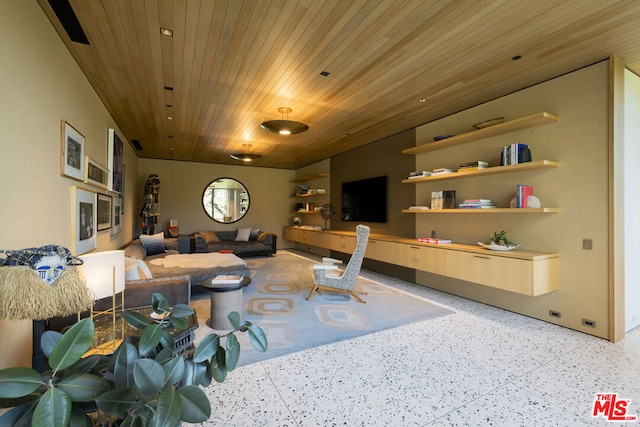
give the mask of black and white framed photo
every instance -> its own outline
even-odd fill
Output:
[[[98,193],[97,198],[97,230],[100,231],[105,230],[111,228],[112,202],[112,197],[106,194]]]
[[[61,175],[76,179],[80,181],[84,181],[85,160],[84,156],[85,146],[85,140],[83,135],[67,122],[63,120],[61,123]]]
[[[109,177],[109,171],[103,166],[96,162],[88,156],[85,156],[85,176],[84,181],[87,183],[103,189],[108,189]]]
[[[118,194],[122,194],[124,190],[124,144],[113,128],[108,128],[108,167],[110,175],[109,186],[109,190]]]
[[[73,186],[71,188],[71,234],[72,246],[71,250],[76,256],[90,251],[96,249],[97,245],[96,239],[97,219],[97,206],[96,193]]]
[[[112,196],[112,214],[110,234],[115,235],[121,231],[121,207],[122,199],[116,196]]]

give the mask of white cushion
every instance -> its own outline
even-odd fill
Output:
[[[238,228],[236,236],[235,241],[249,241],[249,239],[251,232],[251,228]]]
[[[148,267],[144,261],[131,257],[125,257],[125,281],[131,281],[149,279],[153,277]]]

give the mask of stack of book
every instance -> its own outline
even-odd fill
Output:
[[[408,178],[411,179],[419,178],[422,177],[426,177],[431,175],[431,172],[429,171],[414,171],[410,173]]]
[[[458,172],[488,168],[488,162],[486,161],[479,160],[477,161],[462,163],[461,163],[459,167]]]
[[[490,199],[466,199],[461,203],[457,206],[462,209],[478,209],[493,208],[497,208]]]
[[[528,208],[528,196],[533,195],[533,187],[529,185],[517,185],[517,189],[516,206],[518,208]]]
[[[435,238],[427,237],[429,238],[418,238],[418,242],[424,243],[437,244],[449,244],[453,242],[449,239],[445,239]]]
[[[243,281],[243,276],[237,275],[217,275],[211,281],[212,285],[233,284],[239,284]]]
[[[437,175],[449,173],[452,173],[452,170],[448,168],[436,168],[438,169],[434,169],[431,173],[431,175]]]
[[[503,147],[501,154],[501,165],[510,165],[528,162],[531,161],[531,156],[528,144],[515,143],[508,146]]]

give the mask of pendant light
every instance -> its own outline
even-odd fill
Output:
[[[301,122],[288,120],[288,114],[292,112],[292,109],[287,107],[282,107],[277,110],[282,114],[282,120],[273,120],[264,122],[260,125],[265,130],[283,135],[298,134],[308,130],[309,126]]]
[[[243,144],[244,149],[245,147],[245,152],[243,153],[235,153],[230,155],[233,159],[240,160],[246,162],[250,162],[259,158],[262,157],[261,155],[249,152],[252,145],[250,144]]]

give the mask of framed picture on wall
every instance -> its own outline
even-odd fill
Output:
[[[96,193],[73,186],[72,185],[71,190],[71,250],[76,256],[90,251],[96,249],[97,207]]]
[[[112,210],[111,225],[110,234],[115,235],[121,231],[121,206],[122,200],[120,197],[114,196],[112,199]]]
[[[88,156],[85,156],[85,176],[84,181],[89,184],[105,189],[108,189],[109,171],[103,166],[96,162]]]
[[[84,180],[85,160],[84,152],[85,150],[85,140],[83,135],[67,122],[63,120],[61,123],[61,175],[82,181]]]
[[[124,144],[113,128],[108,128],[108,168],[110,173],[109,190],[119,194],[123,194],[124,186]]]
[[[112,204],[112,197],[106,194],[98,193],[97,198],[97,230],[100,231],[105,230],[111,228]]]

